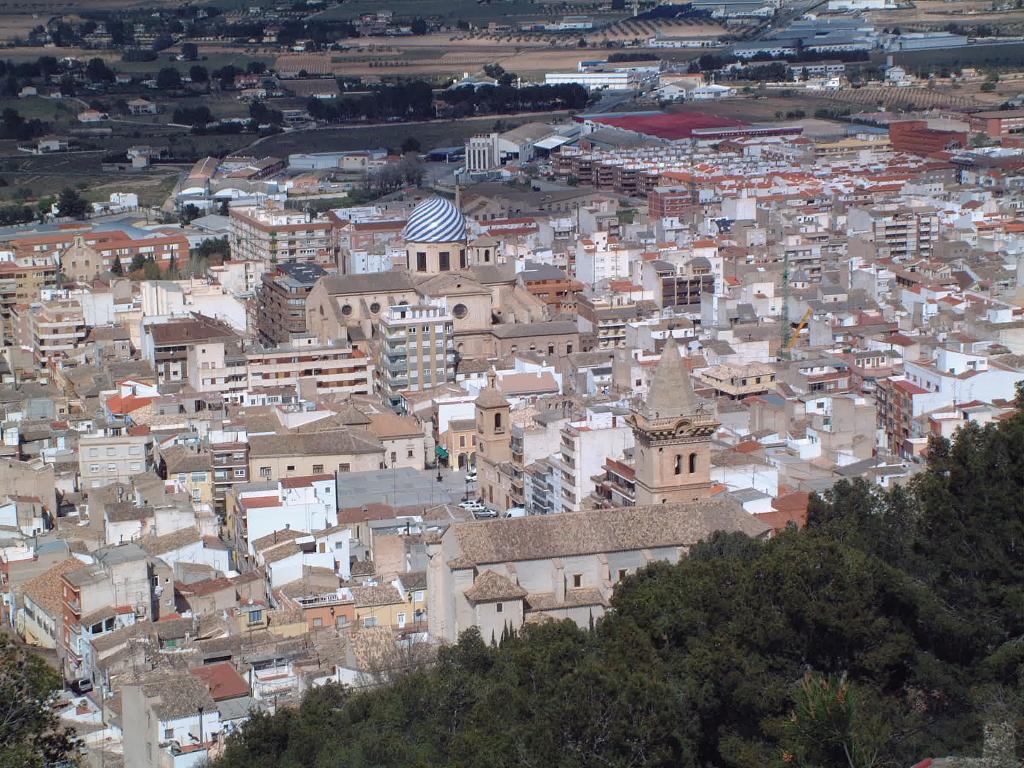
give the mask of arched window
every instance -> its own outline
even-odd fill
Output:
[[[692,452],[689,456],[689,473],[692,474],[697,471],[697,454]]]
[[[682,474],[683,464],[683,459],[682,455],[676,455],[675,459],[674,472],[675,475],[679,475]]]
[[[494,429],[497,431],[502,429],[502,416],[501,412],[496,412],[494,415]]]

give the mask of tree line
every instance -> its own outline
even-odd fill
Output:
[[[216,768],[342,766],[499,768],[528,765],[597,766],[869,768],[912,765],[928,756],[979,754],[983,722],[1019,723],[1024,701],[1024,441],[1024,416],[1018,411],[1012,418],[983,428],[967,423],[952,442],[932,440],[927,466],[908,486],[882,491],[861,481],[839,483],[830,493],[812,499],[807,528],[783,533],[766,542],[721,533],[698,545],[678,565],[654,564],[618,584],[610,612],[586,631],[566,621],[536,624],[496,639],[467,631],[456,645],[441,649],[433,666],[415,669],[379,689],[357,692],[333,684],[310,692],[298,708],[254,716],[229,743]]]

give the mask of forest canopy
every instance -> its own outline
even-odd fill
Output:
[[[927,467],[909,486],[882,492],[861,481],[841,483],[812,501],[807,528],[761,542],[734,535],[715,535],[677,565],[654,564],[617,586],[611,612],[586,631],[567,622],[532,625],[494,642],[471,632],[440,652],[435,665],[410,672],[386,687],[358,692],[331,685],[310,692],[299,708],[254,717],[228,744],[219,768],[362,766],[494,768],[504,766],[759,766],[909,766],[928,756],[980,754],[983,722],[1020,724],[1024,671],[1024,419],[1018,414],[993,426],[964,425],[953,442],[932,441]]]

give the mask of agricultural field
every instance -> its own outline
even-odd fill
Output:
[[[993,10],[993,2],[989,0],[957,0],[951,3],[944,0],[917,0],[910,7],[893,10],[867,12],[866,17],[879,28],[896,26],[906,30],[941,29],[952,23],[967,27],[976,26],[981,24],[998,25],[999,34],[1020,34],[1020,28],[1024,26],[1024,9]]]
[[[45,21],[35,14],[29,13],[20,14],[14,13],[0,13],[0,42],[9,42],[21,38],[25,38],[31,30]]]
[[[504,69],[531,79],[542,79],[544,72],[574,70],[581,59],[607,56],[610,51],[602,47],[579,48],[564,37],[516,35],[489,36],[469,33],[439,33],[418,37],[380,39],[339,52],[315,56],[310,59],[311,66],[329,65],[329,71],[338,76],[428,76],[442,78],[455,78],[467,73],[479,72],[487,63],[499,63]],[[702,49],[658,49],[654,52],[660,58],[686,60],[700,55]],[[629,52],[648,52],[641,48],[630,48]],[[310,58],[314,54],[296,54]]]
[[[398,18],[430,17],[452,21],[463,20],[479,25],[494,22],[510,23],[524,20],[584,13],[591,16],[598,15],[610,21],[626,16],[624,11],[613,14],[601,13],[601,5],[597,3],[535,3],[528,0],[499,0],[480,2],[473,0],[391,0],[386,5]],[[322,12],[317,17],[327,19],[351,19],[367,13],[373,13],[381,8],[381,4],[372,0],[348,0]]]
[[[835,91],[827,92],[826,97],[832,100],[862,108],[883,108],[889,110],[900,110],[945,109],[952,110],[977,108],[985,105],[969,93],[937,88],[866,86],[861,88],[846,88]]]
[[[599,44],[605,41],[628,42],[635,40],[645,41],[653,37],[658,37],[703,39],[716,38],[729,34],[735,34],[736,30],[727,30],[721,25],[702,18],[685,18],[681,19],[629,19],[617,22],[604,29],[599,30],[587,35],[588,41]]]

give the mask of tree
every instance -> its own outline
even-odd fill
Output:
[[[96,57],[89,60],[85,69],[85,75],[91,82],[109,82],[115,80],[115,74],[101,58]]]
[[[194,83],[207,83],[209,80],[209,75],[207,69],[200,65],[193,65],[189,71],[190,80]]]
[[[143,274],[145,279],[150,280],[156,280],[160,279],[162,275],[159,267],[152,256],[150,256],[145,259],[143,266]]]
[[[173,90],[181,87],[181,78],[178,70],[172,67],[164,67],[158,73],[156,79],[156,87],[163,90]]]
[[[111,266],[111,273],[118,276],[123,276],[124,270],[120,257],[115,256],[112,261]]]
[[[146,263],[146,259],[144,255],[140,254],[135,254],[132,259],[128,270],[133,273],[137,272],[143,269]]]
[[[413,35],[425,35],[428,30],[427,22],[421,18],[417,18],[412,21],[410,26]]]
[[[411,152],[419,152],[421,149],[421,145],[418,139],[412,136],[408,136],[404,140],[401,146],[401,151],[403,155]]]
[[[194,43],[184,43],[181,47],[181,56],[186,61],[196,61],[199,57],[198,46]]]
[[[850,768],[872,768],[878,764],[878,754],[891,733],[884,722],[880,722],[861,706],[858,695],[843,675],[835,676],[806,673],[795,693],[794,709],[782,728],[783,758],[796,768],[830,768],[835,765]]]
[[[57,203],[57,215],[61,217],[69,217],[79,219],[84,218],[89,210],[89,204],[74,188],[66,187],[60,194]]]
[[[4,768],[40,768],[71,757],[76,746],[71,730],[61,728],[55,712],[49,705],[51,696],[60,689],[60,677],[42,658],[0,634],[0,765]]]
[[[180,222],[184,225],[186,225],[202,215],[201,211],[196,205],[189,203],[182,207],[179,218]]]

